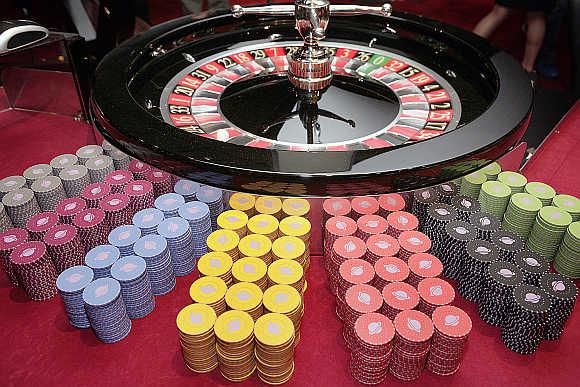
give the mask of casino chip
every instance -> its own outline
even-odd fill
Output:
[[[292,236],[300,238],[305,244],[308,250],[310,244],[311,224],[307,218],[298,216],[291,215],[286,217],[280,221],[279,225],[280,235]]]
[[[540,255],[527,250],[523,250],[515,255],[513,261],[522,272],[524,277],[523,282],[527,284],[538,286],[540,285],[540,279],[550,270],[550,266],[548,261]]]
[[[2,199],[2,203],[6,212],[10,218],[13,225],[19,228],[25,228],[28,219],[34,215],[41,212],[40,208],[32,190],[28,188],[22,188],[8,192]]]
[[[458,218],[458,212],[452,205],[444,203],[434,203],[429,205],[427,211],[426,219],[421,228],[422,232],[426,234],[431,240],[440,241],[445,239],[445,228],[446,224]],[[434,251],[438,251],[438,246],[434,246]]]
[[[163,212],[165,218],[169,218],[178,216],[179,207],[185,204],[185,200],[183,196],[173,193],[166,193],[156,198],[154,203],[156,208]]]
[[[204,185],[202,185],[199,189],[197,193],[197,200],[204,203],[208,205],[210,212],[212,227],[214,231],[218,229],[217,224],[217,217],[224,211],[224,207],[222,191],[219,189]]]
[[[121,253],[117,247],[110,245],[98,245],[89,250],[84,257],[84,264],[92,269],[95,279],[109,277],[111,276],[111,266],[121,257]]]
[[[417,309],[429,316],[431,316],[433,312],[437,307],[451,304],[455,298],[455,292],[452,286],[446,281],[440,278],[427,278],[420,281],[417,288],[420,298],[419,304]]]
[[[406,262],[407,262],[409,257],[413,254],[420,253],[426,253],[430,251],[432,244],[431,240],[427,236],[421,232],[417,231],[403,231],[398,238],[398,240],[400,247],[399,258]]]
[[[268,313],[277,313],[285,315],[292,321],[294,328],[294,346],[296,347],[300,339],[300,335],[301,319],[304,313],[304,306],[301,296],[296,289],[288,285],[273,285],[266,290],[263,295],[263,301],[264,311]]]
[[[62,272],[58,277],[56,281],[56,287],[63,301],[67,316],[71,325],[77,328],[89,328],[90,324],[84,308],[84,302],[82,296],[83,290],[93,281],[94,277],[93,271],[88,266],[74,266]]]
[[[115,171],[114,163],[112,158],[106,155],[98,155],[100,156],[92,157],[83,164],[88,168],[89,176],[92,182],[103,182],[109,174]]]
[[[111,193],[111,186],[105,183],[92,183],[82,189],[81,198],[86,201],[87,207],[92,208],[99,208],[99,202],[105,197]]]
[[[451,200],[458,194],[459,190],[459,188],[452,182],[448,182],[439,185],[435,187],[435,188],[439,194],[439,197],[442,202],[447,204],[451,204]]]
[[[146,268],[146,262],[140,257],[132,255],[121,258],[114,263],[110,270],[111,276],[119,282],[121,286],[121,293],[129,318],[134,319],[143,318],[152,312],[155,307],[155,302]]]
[[[324,261],[325,270],[329,271],[330,256],[332,251],[332,247],[334,243],[338,238],[346,236],[354,236],[357,230],[357,224],[353,219],[343,216],[337,216],[330,218],[325,222],[324,229],[323,245]]]
[[[516,234],[526,241],[534,223],[535,218],[542,207],[542,202],[532,195],[525,193],[515,193],[511,198],[503,218],[502,227],[505,230]]]
[[[172,217],[166,219],[159,224],[158,229],[158,234],[165,238],[167,242],[173,266],[173,270],[176,276],[184,276],[189,274],[195,269],[196,263],[192,236],[192,232],[187,221],[180,217]]]
[[[51,166],[47,164],[37,164],[25,169],[22,176],[26,179],[27,185],[30,188],[35,181],[39,179],[44,178],[53,174],[53,171]]]
[[[576,221],[569,225],[563,238],[554,261],[554,269],[561,274],[574,279],[580,278],[580,262],[577,258],[580,254],[580,221]]]
[[[414,191],[413,196],[413,200],[412,213],[415,214],[419,221],[419,224],[425,224],[427,217],[427,210],[430,204],[439,202],[439,194],[437,190],[433,188],[423,189]]]
[[[25,177],[19,176],[9,176],[0,180],[0,200],[8,193],[17,190],[21,188],[27,188],[26,181]]]
[[[124,225],[130,224],[133,214],[130,207],[130,197],[124,194],[114,194],[114,193],[106,196],[100,201],[99,206],[105,213],[105,218],[112,229]]]
[[[309,217],[311,207],[309,202],[307,199],[297,198],[289,198],[283,200],[282,207],[283,213],[284,211],[285,216],[295,216],[302,217],[308,219]]]
[[[214,309],[215,313],[219,316],[225,312],[227,308],[225,297],[228,289],[224,281],[217,277],[205,276],[207,277],[202,277],[193,282],[189,289],[189,293],[192,301],[208,305]]]
[[[132,219],[132,223],[136,226],[141,230],[141,235],[143,236],[157,233],[157,228],[160,223],[165,219],[163,213],[159,210],[155,208],[147,208],[136,212]]]
[[[231,310],[218,316],[214,327],[214,331],[217,339],[216,344],[218,359],[219,370],[223,377],[232,382],[240,382],[249,378],[257,367],[254,349],[255,348],[254,331],[254,322],[250,315],[243,311]]]
[[[551,205],[552,201],[556,195],[556,191],[550,186],[544,183],[538,182],[530,182],[525,185],[524,190],[525,192],[534,196],[538,198],[542,202],[543,206],[547,206]]]
[[[15,248],[23,243],[28,242],[29,238],[29,234],[26,230],[17,228],[10,228],[0,233],[0,262],[12,286],[17,287],[19,286],[18,278],[10,262],[10,256]]]
[[[252,195],[244,193],[233,193],[229,200],[229,205],[231,209],[236,210],[243,211],[249,218],[255,215],[255,204],[256,198]]]
[[[19,284],[24,290],[30,299],[34,301],[43,301],[52,298],[57,292],[55,284],[57,276],[57,273],[44,243],[37,241],[30,241],[21,244],[14,248],[10,255],[10,265],[14,273],[18,279]]]
[[[379,215],[386,218],[390,213],[400,211],[404,211],[406,207],[406,202],[402,195],[395,193],[390,194],[383,194],[378,197],[379,209]]]
[[[400,236],[402,232],[409,231],[418,230],[419,225],[419,221],[416,216],[408,212],[402,211],[397,211],[389,214],[386,219],[388,226],[386,233],[396,238]]]
[[[255,322],[254,333],[256,339],[255,350],[255,354],[257,362],[257,377],[266,384],[277,385],[287,382],[292,377],[294,369],[294,328],[291,320],[283,314],[270,313],[261,317]]]
[[[383,298],[380,292],[372,286],[367,284],[352,285],[345,293],[345,304],[343,313],[343,336],[346,346],[349,350],[353,349],[356,342],[355,332],[354,331],[356,322],[359,317],[367,313],[379,312],[383,302]]]
[[[485,294],[485,283],[486,273],[490,264],[499,260],[499,250],[490,242],[483,240],[476,239],[467,243],[466,250],[466,259],[462,267],[457,289],[459,293],[466,299],[475,302],[479,302],[483,294]]]
[[[226,252],[232,258],[233,262],[237,261],[239,258],[239,251],[238,246],[240,239],[238,235],[234,232],[230,230],[218,230],[213,232],[208,236],[207,241],[207,245],[208,251],[215,251]]]
[[[233,263],[231,258],[228,254],[221,252],[211,252],[203,255],[198,261],[197,266],[201,277],[208,276],[217,277],[223,280],[228,287],[233,283],[232,268]]]
[[[133,177],[132,173],[126,170],[114,170],[105,175],[104,182],[108,184],[111,188],[111,192],[116,193],[123,193],[126,186],[129,182],[133,181]]]
[[[99,156],[104,154],[104,151],[102,147],[97,145],[87,145],[80,148],[76,151],[76,155],[78,158],[80,164],[84,165],[91,158]]]
[[[52,167],[54,176],[58,176],[61,171],[68,166],[77,165],[79,160],[77,156],[72,154],[62,154],[53,158],[50,162],[50,166]]]
[[[551,205],[562,209],[568,212],[572,216],[573,222],[580,220],[580,199],[571,195],[559,194],[554,197]]]
[[[91,183],[89,175],[88,170],[84,165],[74,165],[63,168],[58,176],[62,181],[62,183],[68,197],[80,197],[83,189]]]
[[[523,240],[516,235],[510,232],[502,230],[500,230],[493,233],[491,237],[491,242],[498,248],[499,252],[499,259],[504,261],[513,262],[515,257],[519,252],[523,250],[524,246]]]
[[[187,202],[181,206],[178,211],[178,215],[186,220],[187,220],[192,231],[192,240],[195,258],[200,257],[208,252],[206,242],[211,232],[211,220],[209,207],[204,203],[197,201],[190,202]]]
[[[0,200],[0,232],[2,232],[8,229],[13,227],[13,226],[12,222],[5,209],[3,204],[2,204]]]
[[[267,237],[273,242],[274,240],[278,238],[279,221],[274,217],[270,215],[263,214],[259,214],[254,216],[248,220],[248,233],[265,235]]]
[[[479,316],[487,323],[491,325],[502,327],[510,321],[513,288],[514,289],[523,283],[523,274],[519,268],[512,263],[503,261],[498,261],[490,264],[486,270],[484,284],[484,291],[480,298],[478,308]]]
[[[272,247],[272,243],[269,238],[263,235],[257,234],[249,234],[240,240],[238,247],[241,256],[246,257],[255,257],[261,259],[268,266],[272,261],[272,255],[271,251]]]
[[[524,191],[524,188],[527,183],[527,178],[520,173],[508,171],[504,171],[499,174],[497,178],[498,181],[503,183],[510,187],[512,194],[520,193]]]
[[[349,200],[345,198],[332,198],[328,199],[325,199],[323,203],[323,224],[325,224],[329,219],[333,217],[340,216],[348,217],[350,214],[352,209],[351,204]]]
[[[443,271],[443,265],[437,257],[427,253],[418,253],[410,256],[407,263],[409,268],[409,275],[406,282],[410,284],[416,288],[421,280],[428,278],[435,278],[440,276]]]
[[[112,278],[100,278],[89,284],[83,291],[83,299],[86,312],[92,328],[97,338],[103,342],[111,344],[118,342],[127,337],[131,329],[131,321],[128,316],[126,310],[121,293],[121,286],[118,281]]]
[[[262,259],[253,257],[246,257],[240,259],[233,264],[231,268],[231,274],[235,283],[252,283],[259,287],[263,292],[268,288],[267,265]]]
[[[344,319],[345,298],[346,292],[351,286],[361,284],[371,284],[372,280],[374,279],[375,273],[373,266],[369,263],[361,259],[348,259],[340,265],[339,270],[336,305],[336,313],[340,320]]]
[[[109,156],[113,159],[114,167],[117,170],[128,170],[131,159],[131,157],[118,149],[114,149],[108,153],[108,157]]]
[[[361,197],[353,197],[351,201],[352,214],[352,218],[356,220],[364,215],[371,215],[376,214],[379,210],[379,205],[378,200],[373,197],[368,197],[365,196]]]
[[[38,203],[42,211],[54,211],[57,204],[67,198],[61,179],[55,176],[47,176],[35,180],[31,185],[31,189],[33,190]]]
[[[196,200],[196,196],[197,192],[201,185],[197,183],[190,180],[180,179],[175,184],[173,190],[176,194],[183,196],[186,202],[190,202]]]
[[[337,239],[333,244],[330,258],[327,263],[327,274],[329,278],[329,287],[333,294],[336,294],[338,289],[339,273],[339,268],[342,263],[348,259],[361,259],[365,256],[366,250],[366,243],[359,238],[350,236],[345,236]]]
[[[391,282],[383,288],[382,295],[384,302],[381,309],[381,313],[388,317],[389,319],[393,320],[401,311],[415,309],[419,305],[420,297],[416,289],[410,284],[403,282]]]
[[[271,215],[280,220],[282,217],[283,212],[282,211],[282,202],[280,198],[272,196],[261,196],[256,199],[255,204],[255,208],[257,212],[261,214]]]
[[[57,273],[61,273],[68,268],[74,266],[83,264],[85,248],[76,227],[68,224],[59,224],[48,230],[43,239],[44,243],[56,269]]]
[[[469,223],[475,227],[477,231],[477,239],[491,241],[491,236],[494,232],[499,230],[501,226],[501,222],[494,215],[487,213],[481,212],[473,214],[470,217]]]
[[[483,183],[478,200],[481,206],[482,211],[492,214],[499,219],[502,219],[505,212],[512,193],[510,187],[505,184],[498,181],[488,181]]]
[[[253,283],[245,282],[238,282],[227,289],[225,298],[228,309],[244,311],[248,313],[255,322],[263,313],[263,305],[262,303],[263,293],[259,286]]]
[[[146,172],[144,180],[149,181],[153,186],[154,193],[156,197],[173,192],[173,184],[171,175],[169,173],[155,168],[151,168],[150,170]]]
[[[118,248],[121,256],[126,256],[133,255],[133,251],[134,245],[141,237],[141,233],[139,228],[133,225],[124,225],[115,228],[110,232],[108,236],[108,240],[109,244]]]
[[[108,235],[110,231],[110,227],[108,223],[105,219],[105,215],[104,211],[98,208],[89,208],[78,213],[75,216],[72,223],[78,230],[79,235],[85,246],[87,248],[92,246],[106,244],[108,241]]]
[[[147,235],[142,237],[134,244],[133,248],[135,255],[142,257],[146,262],[146,266],[153,293],[156,296],[167,294],[175,287],[176,281],[171,258],[166,239],[158,235]]]
[[[384,257],[392,257],[397,256],[400,249],[398,241],[393,237],[389,235],[381,234],[373,235],[368,238],[366,242],[367,252],[365,259],[373,265],[380,259]]]
[[[558,207],[550,206],[546,206],[539,211],[526,244],[526,248],[539,254],[552,261],[559,247],[568,227],[572,222],[572,218],[570,214]]]
[[[135,159],[134,159],[129,162],[128,169],[133,175],[136,181],[137,180],[146,180],[146,175],[152,168],[151,166],[140,161]]]
[[[217,220],[217,224],[220,229],[232,230],[238,234],[241,239],[247,234],[247,228],[248,216],[244,212],[236,210],[228,210],[223,212],[218,216]]]
[[[31,217],[28,221],[25,228],[29,231],[31,240],[42,241],[47,231],[59,223],[58,216],[53,212],[42,212]]]
[[[272,245],[273,260],[286,259],[294,260],[300,264],[306,271],[310,262],[306,260],[306,247],[304,242],[299,238],[292,236],[282,236],[275,240]]]
[[[59,202],[54,210],[58,217],[60,222],[66,224],[72,224],[74,219],[76,215],[86,209],[87,205],[84,199],[78,198],[67,198]]]
[[[467,196],[475,200],[479,197],[482,184],[487,181],[487,176],[480,171],[476,171],[463,177],[461,180],[460,194]]]
[[[183,308],[177,315],[176,322],[178,329],[180,344],[184,361],[187,368],[192,371],[198,373],[207,373],[217,368],[218,362],[217,357],[216,340],[214,330],[214,326],[217,316],[212,308],[204,304],[192,304]]]
[[[293,286],[302,296],[305,290],[305,281],[303,267],[294,260],[281,259],[276,261],[269,265],[267,273],[269,282],[268,283],[268,287],[277,284]]]
[[[372,285],[378,289],[381,290],[387,285],[392,282],[402,282],[406,281],[409,275],[409,269],[406,263],[400,259],[395,257],[383,257],[376,261],[374,268],[376,275]]]
[[[571,315],[578,295],[578,290],[575,284],[567,278],[555,273],[546,273],[540,279],[539,286],[543,291],[547,293],[551,301],[551,307],[549,312],[548,319],[544,332],[544,339],[551,340],[558,340],[563,333],[566,322]]]
[[[451,204],[457,212],[457,219],[462,221],[469,222],[471,215],[480,211],[481,207],[478,201],[468,196],[459,195],[451,198]]]
[[[486,177],[488,181],[494,181],[498,179],[498,177],[502,170],[500,164],[496,162],[492,162],[486,166],[480,169],[480,170]]]
[[[155,194],[152,183],[146,180],[135,180],[127,183],[124,189],[124,194],[129,198],[130,204],[130,210],[128,212],[131,216],[142,209],[154,207]]]

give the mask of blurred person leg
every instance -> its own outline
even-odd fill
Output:
[[[564,18],[568,10],[568,0],[558,0],[554,8],[546,16],[546,28],[544,40],[536,63],[536,68],[539,74],[548,78],[559,78],[559,72],[556,63],[556,58],[559,32]]]
[[[526,14],[527,22],[526,43],[524,57],[522,61],[522,67],[528,72],[533,72],[536,60],[544,39],[546,23],[544,12],[529,12]]]
[[[497,28],[509,15],[510,11],[507,7],[500,5],[496,4],[492,10],[477,24],[473,32],[476,34],[485,38],[489,38],[491,35]]]

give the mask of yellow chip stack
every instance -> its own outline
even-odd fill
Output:
[[[257,362],[258,376],[265,384],[278,385],[285,383],[292,377],[294,369],[294,328],[291,320],[286,315],[275,313],[269,313],[259,318],[256,322],[254,328],[254,334],[256,339],[255,352]]]
[[[267,266],[265,262],[259,258],[252,257],[240,258],[233,266],[232,271],[233,278],[235,283],[247,282],[255,284],[263,291],[267,290],[268,285],[267,270]]]
[[[217,225],[222,229],[231,230],[237,233],[240,238],[243,238],[247,233],[247,226],[248,218],[247,214],[241,211],[237,210],[228,210],[220,214],[217,218]]]
[[[304,269],[297,261],[288,259],[280,259],[273,262],[268,268],[269,287],[276,284],[289,285],[293,287],[302,295],[304,294],[305,286]]]
[[[229,230],[216,230],[209,235],[207,239],[207,246],[209,251],[224,252],[228,254],[232,259],[233,263],[239,259],[239,253],[238,246],[240,238],[236,232]]]
[[[226,306],[225,297],[227,290],[226,283],[221,278],[208,276],[197,279],[190,287],[190,296],[193,301],[197,303],[205,304],[213,308],[216,314],[219,316],[227,310]]]
[[[264,235],[270,239],[273,242],[278,236],[279,221],[274,217],[270,215],[260,214],[256,215],[249,219],[248,224],[248,232],[252,234],[257,234]]]
[[[292,236],[300,239],[304,242],[305,246],[304,260],[307,262],[304,266],[307,271],[310,264],[310,238],[311,226],[310,222],[306,219],[302,217],[293,216],[289,216],[281,221],[279,227],[280,235]]]
[[[302,298],[296,289],[288,285],[273,285],[264,292],[263,299],[263,304],[266,312],[284,314],[292,321],[295,331],[295,337],[294,344],[297,345],[300,339],[300,333],[301,319],[304,313],[304,305],[302,301]]]
[[[249,378],[256,368],[256,361],[254,351],[254,321],[248,313],[236,310],[231,310],[226,312],[217,318],[214,329],[217,340],[217,350],[220,373],[228,380],[234,382],[240,382]]]
[[[249,234],[240,240],[238,248],[241,256],[244,257],[254,257],[262,259],[267,265],[271,263],[272,259],[271,253],[272,241],[267,237],[263,235],[259,234]]]
[[[214,251],[205,254],[199,259],[197,264],[200,275],[200,277],[208,276],[221,278],[228,287],[233,283],[232,268],[233,263],[232,259],[227,253]]]
[[[230,208],[234,210],[238,210],[244,212],[249,217],[255,216],[255,204],[256,200],[254,196],[250,194],[242,193],[235,193],[230,197],[229,202]]]
[[[183,357],[186,367],[192,371],[198,373],[205,373],[214,370],[218,364],[216,348],[216,340],[214,332],[214,326],[217,316],[214,310],[206,304],[193,304],[185,307],[178,314],[176,320]]]
[[[295,260],[297,262],[306,270],[309,263],[306,259],[306,250],[305,243],[300,239],[296,237],[290,236],[284,236],[275,240],[272,247],[273,257],[274,260],[285,259]]]
[[[229,309],[243,311],[248,313],[252,317],[255,322],[263,313],[263,292],[258,286],[252,283],[245,282],[241,282],[233,285],[229,288],[226,294],[226,302],[229,308]]]
[[[262,214],[271,215],[278,219],[281,219],[283,214],[282,209],[282,202],[280,198],[272,196],[261,196],[256,199],[255,206],[256,212]]]
[[[283,199],[282,210],[286,216],[298,216],[303,217],[308,219],[310,210],[310,204],[307,199],[297,198]]]

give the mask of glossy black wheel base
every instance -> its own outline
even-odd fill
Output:
[[[433,138],[396,147],[335,152],[306,152],[252,148],[214,140],[192,134],[165,123],[154,105],[168,80],[188,64],[183,53],[201,57],[212,55],[247,42],[264,42],[273,34],[280,34],[285,41],[295,39],[292,19],[246,17],[236,20],[229,14],[222,14],[193,22],[189,16],[160,25],[120,46],[105,57],[96,71],[92,86],[91,109],[95,127],[111,142],[133,156],[169,172],[204,183],[235,191],[296,196],[348,196],[412,190],[446,181],[466,174],[498,158],[518,144],[526,129],[532,103],[532,88],[528,77],[515,60],[472,34],[441,23],[407,14],[397,14],[385,23],[385,19],[376,17],[333,18],[328,31],[328,39],[364,46],[375,37],[375,48],[388,50],[425,65],[449,82],[460,98],[462,113],[459,128]],[[252,121],[240,114],[240,107],[229,107],[225,100],[222,107],[229,120],[250,131],[263,129],[270,124],[269,117],[263,115]],[[271,138],[280,136],[283,131],[273,125],[268,134]],[[379,120],[389,120],[389,112],[383,112]],[[341,138],[350,135],[343,126]],[[224,96],[235,98],[235,89]],[[354,97],[352,104],[361,103],[366,97],[361,97],[358,103]],[[377,117],[370,117],[368,122],[376,122]],[[262,105],[262,101],[252,103]]]

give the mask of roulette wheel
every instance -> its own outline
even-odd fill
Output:
[[[231,11],[220,11],[200,20],[188,16],[159,25],[114,49],[100,63],[93,77],[90,107],[94,124],[107,140],[133,156],[178,175],[220,188],[257,193],[272,193],[271,186],[278,187],[278,193],[299,196],[343,196],[412,190],[457,178],[500,157],[518,143],[527,126],[532,100],[532,87],[528,77],[515,60],[474,35],[445,24],[406,13],[393,12],[390,3],[379,7],[331,4],[325,0],[297,0],[295,4],[248,7],[234,6]]]

